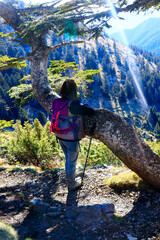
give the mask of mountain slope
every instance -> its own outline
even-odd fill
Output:
[[[147,20],[140,24],[136,27],[130,30],[125,30],[124,32],[127,38],[129,45],[134,45],[138,47],[142,47],[145,50],[150,51],[156,54],[156,55],[160,55],[160,18],[151,18]],[[118,32],[111,35],[112,38],[120,42],[120,43],[124,43],[123,42],[121,38],[120,33],[119,34]]]

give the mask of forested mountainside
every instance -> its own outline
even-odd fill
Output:
[[[151,18],[143,22],[134,28],[133,29],[125,30],[124,32],[127,38],[129,45],[135,45],[135,46],[143,48],[143,50],[146,50],[152,52],[153,54],[160,55],[160,18]],[[121,43],[123,43],[120,33],[116,32],[118,33],[115,33],[111,34],[111,37]]]
[[[83,44],[65,47],[57,49],[53,52],[50,55],[48,66],[49,66],[51,60],[63,60],[66,62],[75,62],[79,64],[79,68],[84,70],[89,69],[101,69],[101,72],[94,77],[94,82],[88,87],[92,92],[89,98],[85,99],[83,97],[83,93],[80,94],[83,101],[89,103],[92,107],[99,108],[101,107],[110,109],[116,112],[133,124],[134,122],[139,126],[144,126],[149,130],[159,129],[160,119],[158,111],[159,110],[160,94],[160,57],[143,50],[134,46],[132,49],[133,53],[132,58],[136,61],[136,65],[141,75],[142,81],[141,85],[148,104],[152,107],[147,117],[143,118],[144,115],[140,100],[138,99],[136,89],[127,62],[127,57],[128,51],[125,46],[109,38],[100,38],[100,40],[87,42]],[[2,112],[1,119],[5,119],[7,120],[20,118],[23,121],[28,119],[27,112],[29,113],[29,120],[33,119],[36,117],[40,117],[44,122],[46,113],[35,100],[30,102],[25,109],[14,105],[7,92],[13,86],[19,84],[19,80],[30,72],[30,66],[28,62],[27,67],[21,70],[12,69],[1,72],[1,79],[4,80],[0,82],[0,111]],[[18,50],[14,44],[6,42],[1,48],[0,53],[2,55],[8,55],[12,57],[22,56],[26,54],[27,46],[19,46]],[[46,40],[57,44],[59,40],[53,35]],[[68,76],[72,76],[71,71]]]
[[[16,86],[20,84],[20,80],[26,75],[30,73],[30,66],[29,62],[27,62],[27,66],[25,68],[19,69],[15,69],[13,68],[0,72],[0,119],[10,120],[15,119],[20,119],[22,123],[25,121],[29,120],[28,115],[25,109],[22,107],[15,104],[13,99],[10,98],[8,91],[14,86]],[[30,48],[28,45],[24,44],[17,46],[17,44],[10,41],[6,41],[4,38],[3,40],[1,40],[0,52],[0,56],[7,56],[11,58],[18,58],[26,55]],[[29,107],[33,105],[33,107],[38,105],[38,109],[37,111],[35,107],[35,112],[37,113],[36,117],[37,117],[39,112],[40,117],[44,118],[43,110],[41,106],[35,101],[31,102],[30,101]],[[2,25],[1,27],[0,25],[0,32],[6,33],[11,32],[11,28],[10,27],[6,27]]]
[[[92,68],[95,69],[102,69],[100,73],[95,78],[95,80],[91,87],[93,92],[90,97],[90,98],[85,101],[96,108],[107,108],[116,112],[132,124],[134,124],[142,129],[147,129],[148,131],[155,132],[155,136],[159,138],[160,120],[160,114],[158,113],[160,105],[160,57],[143,50],[134,46],[131,47],[132,51],[132,58],[136,63],[136,67],[141,76],[141,87],[147,102],[150,108],[148,113],[144,113],[141,101],[138,96],[131,72],[129,70],[127,61],[128,55],[128,49],[123,45],[119,44],[119,43],[108,38],[102,38],[97,41],[92,41],[80,46],[69,47],[66,52],[70,53],[70,57],[74,57],[71,53],[76,53],[73,60],[79,60],[78,62],[81,68],[88,69]]]
[[[0,73],[0,119],[10,120],[11,119],[16,119],[18,118],[26,120],[27,116],[25,112],[21,107],[15,106],[13,102],[10,98],[8,92],[10,88],[19,84],[19,80],[29,71],[29,67],[20,70],[16,69],[11,69],[1,72]],[[3,40],[4,41],[1,41],[0,49],[0,56],[4,56],[6,55],[10,57],[18,57],[16,58],[26,55],[25,50],[22,46],[16,47],[16,45],[11,42]],[[3,26],[0,27],[0,32],[2,32],[6,33],[10,31],[10,28],[7,28]]]

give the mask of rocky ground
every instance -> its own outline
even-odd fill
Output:
[[[59,239],[68,240],[94,240],[102,239],[107,240],[128,240],[160,239],[160,193],[151,188],[146,191],[139,191],[128,189],[118,192],[110,188],[104,183],[104,179],[108,178],[115,174],[111,168],[100,168],[98,169],[88,169],[86,172],[84,185],[80,193],[75,192],[68,195],[65,179],[65,175],[63,170],[56,172],[50,171],[35,173],[19,170],[13,171],[9,171],[5,169],[1,169],[0,174],[0,220],[12,226],[18,231],[19,239],[31,238],[35,240],[44,240],[48,239],[61,240]],[[115,215],[105,217],[98,212],[99,206],[104,207],[108,203],[113,203],[115,207]],[[77,208],[80,213],[81,209],[84,213],[77,218],[74,214]],[[88,212],[87,205],[90,205]]]

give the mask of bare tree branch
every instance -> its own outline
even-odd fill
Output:
[[[40,6],[42,6],[48,4],[53,3],[51,6],[53,7],[54,6],[61,2],[61,0],[56,0],[58,1],[53,1],[41,3]]]
[[[25,8],[23,9],[17,9],[16,11],[20,14],[27,13],[25,12],[29,13],[33,13],[32,14],[40,11],[44,12],[44,11],[52,9],[57,9],[53,7],[62,1],[60,0],[59,1],[55,1],[43,3],[37,6]],[[51,3],[54,2],[52,5],[48,6],[42,6],[47,4],[50,3]]]
[[[72,41],[68,42],[65,42],[61,43],[49,48],[49,53],[60,47],[67,46],[74,44],[84,43],[84,41]]]
[[[117,12],[129,12],[129,11],[131,12],[136,10],[136,11],[142,8],[143,10],[151,7],[155,5],[154,4],[155,0],[139,0],[141,1],[136,1],[132,4],[129,5],[124,8],[121,8],[117,9]],[[158,6],[158,3],[157,4]]]

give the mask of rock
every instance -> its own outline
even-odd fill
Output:
[[[96,204],[92,206],[91,205],[78,207],[79,208],[73,207],[71,207],[71,206],[66,209],[66,218],[74,218],[74,221],[79,224],[89,225],[90,224],[94,222],[96,222],[97,223],[102,221],[113,216],[114,212],[114,204],[110,203],[112,204]]]
[[[128,239],[129,240],[137,240],[137,238],[136,237],[132,237],[130,234],[126,234],[126,235]]]
[[[110,223],[107,228],[108,231],[109,229],[109,232],[115,232],[119,230],[120,228],[120,226],[118,224],[114,223]]]
[[[29,182],[26,182],[26,187],[29,187],[34,185],[35,184],[31,181],[27,181]]]
[[[16,193],[22,191],[19,189],[15,189],[14,192]]]
[[[52,217],[56,217],[61,215],[62,214],[58,211],[56,212],[50,212],[46,213],[46,216]]]
[[[105,214],[106,219],[107,218],[109,218],[113,217],[114,214],[112,213],[109,213]]]
[[[149,200],[146,204],[146,208],[149,208],[151,206],[151,202]]]
[[[50,207],[51,206],[47,203],[43,203],[41,199],[35,197],[32,201],[31,199],[31,203],[33,204],[33,210],[39,212],[44,211]]]
[[[102,212],[104,215],[104,216],[109,213],[112,213],[113,214],[115,210],[114,205],[115,204],[112,203],[108,204],[102,204],[101,207]]]
[[[3,195],[0,195],[0,200],[5,199],[7,196],[5,194],[1,194]]]
[[[33,198],[30,202],[34,205],[42,203],[42,200],[39,198],[35,198],[37,197]]]
[[[103,168],[108,168],[107,164],[102,164]]]

